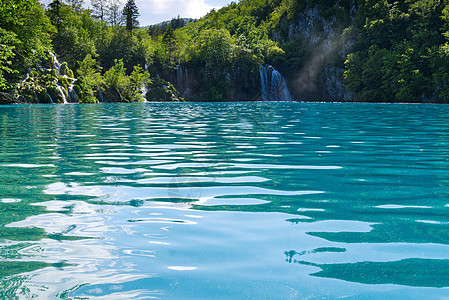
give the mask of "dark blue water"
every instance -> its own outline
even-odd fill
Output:
[[[79,299],[266,299],[381,298],[436,299],[449,297],[449,106],[418,105],[269,103],[146,103],[134,104],[1,106],[0,115],[0,298]]]

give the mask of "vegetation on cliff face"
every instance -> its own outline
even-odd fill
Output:
[[[117,1],[97,0],[93,11],[83,9],[79,1],[55,0],[45,9],[37,0],[1,1],[0,9],[0,102],[5,103],[19,100],[35,102],[63,102],[67,99],[82,102],[116,101],[169,100],[189,99],[200,100],[243,100],[260,99],[259,65],[270,64],[286,76],[294,98],[300,100],[449,102],[449,0],[419,0],[399,1],[349,0],[332,1],[304,0],[242,0],[210,13],[196,21],[177,18],[170,22],[148,28],[137,28],[138,9],[133,1],[129,0],[121,15]],[[64,63],[55,70],[52,52]]]
[[[351,30],[357,41],[351,54],[347,55],[345,77],[349,89],[354,92],[354,96],[357,100],[418,102],[427,101],[436,101],[447,102],[449,94],[448,80],[449,76],[449,48],[448,44],[449,32],[449,1],[419,0],[421,1],[388,2],[384,1],[369,1],[362,6]]]

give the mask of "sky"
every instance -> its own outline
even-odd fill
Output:
[[[140,15],[139,20],[140,26],[145,26],[176,18],[178,15],[183,18],[199,18],[205,15],[213,8],[218,9],[228,4],[233,0],[135,0],[138,7]],[[39,0],[45,6],[53,0]],[[86,8],[90,6],[90,0],[84,0],[84,5]],[[126,0],[122,0],[123,4],[127,1]]]

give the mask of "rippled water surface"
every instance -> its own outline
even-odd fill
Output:
[[[118,299],[267,299],[378,298],[439,299],[449,295],[449,106],[419,105],[264,103],[200,103],[152,104],[134,104],[1,106],[0,111],[0,298]]]

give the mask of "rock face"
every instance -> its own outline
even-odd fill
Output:
[[[242,71],[237,67],[225,67],[220,70],[212,69],[190,63],[177,66],[176,70],[161,77],[173,84],[185,100],[270,100],[339,101],[353,101],[353,96],[346,88],[343,80],[345,56],[350,53],[355,42],[344,30],[352,24],[357,11],[355,1],[349,6],[341,7],[338,2],[311,6],[307,5],[294,16],[284,16],[278,27],[273,30],[271,39],[277,42],[285,51],[285,61],[272,66],[264,65],[258,69],[256,65],[253,71]],[[158,69],[157,74],[164,73]],[[295,63],[291,63],[293,57]]]
[[[294,99],[301,100],[336,101],[351,101],[353,98],[350,92],[347,91],[343,82],[344,62],[355,42],[346,36],[343,31],[353,20],[356,10],[355,0],[350,8],[345,10],[346,16],[346,20],[349,24],[342,24],[342,20],[337,20],[335,16],[331,14],[326,18],[322,16],[322,12],[317,6],[311,7],[308,6],[291,21],[283,20],[284,29],[287,25],[289,30],[278,30],[273,33],[273,39],[282,45],[286,43],[296,43],[303,48],[306,54],[301,68],[293,71],[287,77],[289,86]],[[336,1],[335,6],[339,5]]]
[[[154,71],[158,74],[165,80],[172,83],[183,99],[187,101],[199,101],[203,100],[210,101],[216,101],[220,100],[229,101],[237,101],[262,100],[261,95],[260,77],[257,68],[250,74],[242,72],[239,67],[233,68],[229,67],[221,70],[207,68],[203,66],[199,66],[194,64],[180,64],[172,73],[165,74],[159,70]]]

